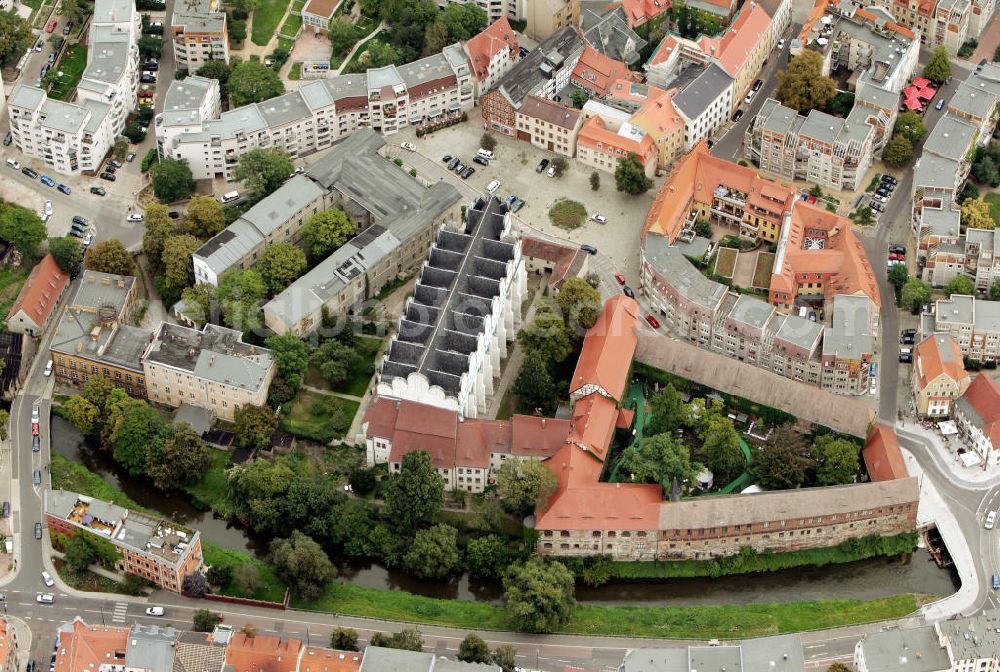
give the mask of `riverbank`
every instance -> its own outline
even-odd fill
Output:
[[[899,618],[914,612],[929,596],[908,593],[878,599],[822,600],[740,605],[659,607],[576,605],[571,620],[561,631],[568,634],[582,634],[687,638],[731,637],[736,638],[841,626]],[[336,582],[329,585],[320,599],[313,603],[293,602],[295,608],[396,621],[475,629],[514,630],[503,605],[472,601],[431,598],[400,591],[387,591]],[[269,564],[245,552],[221,548],[203,539],[205,564],[238,567],[252,564],[257,570],[256,590],[248,596],[235,579],[219,591],[224,594],[280,602],[286,587]],[[53,487],[69,489],[142,511],[147,511],[97,474],[59,454],[53,454],[52,467]]]

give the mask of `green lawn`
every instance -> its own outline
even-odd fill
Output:
[[[302,62],[296,62],[290,67],[288,78],[293,81],[301,80],[301,74]]]
[[[82,464],[76,463],[57,453],[53,453],[51,459],[51,472],[53,489],[63,489],[107,501],[112,501],[117,505],[143,512],[150,512],[132,500],[119,489],[103,480],[98,474],[90,471]]]
[[[273,567],[245,552],[222,548],[203,540],[203,551],[205,564],[209,566],[220,565],[226,565],[237,567],[249,563],[257,567],[260,580],[260,588],[250,596],[242,593],[235,581],[219,590],[222,595],[244,597],[275,602],[283,602],[286,587],[277,576]]]
[[[78,572],[67,566],[61,558],[54,558],[53,563],[59,576],[67,585],[77,590],[88,592],[97,592],[127,594],[120,583],[109,578],[94,573],[88,570]]]
[[[42,4],[42,0],[22,0],[22,4],[30,7],[35,10],[39,10]]]
[[[226,500],[227,490],[227,479],[225,471],[230,467],[230,453],[226,450],[210,448],[211,463],[199,482],[185,488],[186,492],[192,496],[192,503],[199,508],[210,508],[221,514],[225,513],[228,507]]]
[[[294,0],[291,9],[292,12],[301,12],[306,4],[306,0]]]
[[[576,229],[584,223],[587,217],[587,213],[585,207],[579,202],[567,199],[563,199],[555,203],[551,208],[549,212],[549,219],[555,225],[561,228],[568,230]]]
[[[8,314],[24,282],[30,272],[19,268],[5,268],[0,271],[0,310],[5,317]],[[6,325],[3,325],[0,330],[6,331]]]
[[[336,438],[343,437],[349,428],[359,407],[358,402],[328,395],[302,390],[291,402],[283,407],[279,425],[280,429],[297,437],[311,440],[325,444]]]
[[[282,36],[288,37],[289,39],[293,39],[297,36],[302,24],[302,19],[301,15],[288,14],[289,15],[282,27],[280,32]]]
[[[265,47],[277,30],[279,22],[288,7],[288,0],[259,0],[254,8],[252,19],[252,29],[251,38],[254,44]]]
[[[374,372],[375,359],[382,345],[382,340],[377,338],[365,336],[356,336],[356,350],[360,357],[358,364],[352,369],[350,378],[342,385],[333,388],[321,374],[318,367],[310,365],[306,371],[305,382],[308,386],[358,397],[363,395]]]
[[[361,33],[358,39],[363,39],[374,31],[377,27],[379,23],[377,19],[369,18],[371,17],[362,16],[355,22],[355,26],[361,29]]]
[[[990,213],[994,221],[1000,224],[1000,193],[991,192],[984,195],[983,198],[990,206]]]
[[[853,600],[832,600],[750,605],[687,607],[608,607],[577,605],[571,620],[560,632],[574,634],[684,638],[746,638],[899,618],[914,612],[918,605],[918,596],[906,594],[871,601]],[[514,629],[503,606],[476,602],[427,598],[400,591],[382,591],[334,582],[329,586],[322,597],[314,603],[292,602],[295,607],[366,617],[484,630],[509,630]]]
[[[69,99],[79,82],[86,66],[87,50],[83,45],[75,44],[67,47],[63,57],[54,69],[58,73],[63,73],[53,84],[48,94],[50,98],[64,101]]]

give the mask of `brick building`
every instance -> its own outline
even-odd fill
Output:
[[[47,254],[32,270],[20,291],[6,318],[8,331],[30,336],[40,336],[48,327],[55,312],[55,307],[61,299],[69,283],[69,275],[58,266],[51,254]]]

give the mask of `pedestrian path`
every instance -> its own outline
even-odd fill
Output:
[[[127,619],[127,613],[128,603],[122,602],[116,602],[112,614],[111,620],[116,623],[126,623]]]

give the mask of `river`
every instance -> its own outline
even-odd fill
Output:
[[[655,582],[621,582],[593,588],[581,584],[576,587],[576,600],[590,604],[661,606],[744,604],[821,599],[872,599],[908,592],[946,595],[956,591],[960,584],[953,572],[937,568],[925,550],[919,548],[908,561],[882,558],[818,567],[804,567],[769,573],[718,578],[677,579]],[[52,416],[52,450],[83,465],[123,491],[137,503],[174,521],[199,529],[205,539],[220,546],[260,554],[266,552],[265,544],[243,530],[192,506],[185,495],[159,493],[146,482],[132,478],[105,453],[87,446],[82,435],[70,423],[59,417]],[[430,597],[497,602],[501,601],[502,591],[498,582],[476,580],[464,575],[447,582],[419,579],[369,561],[339,558],[337,564],[341,579],[360,586],[391,590],[401,590]]]

